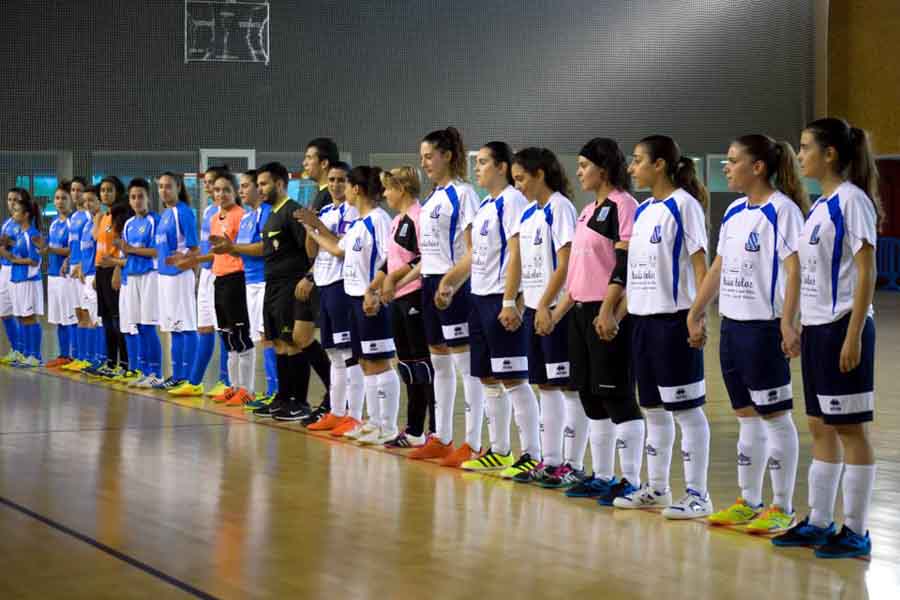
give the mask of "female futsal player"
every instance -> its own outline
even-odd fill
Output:
[[[48,243],[42,248],[41,253],[47,259],[47,322],[57,326],[58,356],[45,365],[49,368],[60,367],[71,362],[73,355],[72,346],[76,322],[75,307],[68,274],[63,268],[70,253],[69,239],[70,235],[69,218],[72,206],[68,183],[64,182],[54,192],[54,204],[58,217],[51,222],[48,234]]]

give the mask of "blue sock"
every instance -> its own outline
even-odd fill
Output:
[[[12,350],[16,350],[17,327],[18,323],[15,317],[10,316],[2,318],[3,324],[10,347]]]
[[[215,340],[215,333],[198,333],[195,337],[196,341],[196,351],[193,364],[190,370],[190,381],[193,385],[197,385],[203,382],[204,376],[214,350]]]
[[[264,348],[264,363],[267,386],[266,396],[274,395],[278,390],[278,383],[276,353],[274,347],[270,346]]]
[[[32,356],[33,339],[31,326],[25,324],[20,321],[19,324],[19,336],[20,334],[22,348],[21,352],[26,358]]]
[[[159,376],[162,372],[161,367],[162,350],[159,336],[156,327],[148,325],[139,325],[139,333],[141,338],[143,362],[143,369],[146,374]]]
[[[128,370],[133,371],[138,369],[140,360],[139,339],[137,335],[133,334],[124,334],[126,346],[126,351],[128,355]]]
[[[15,349],[25,357],[26,353],[27,340],[28,336],[26,326],[21,323],[18,319],[14,319],[15,323]]]
[[[57,325],[58,353],[58,357],[65,357],[69,356],[69,331],[66,325]]]
[[[184,379],[189,380],[191,379],[192,369],[198,350],[198,333],[195,331],[186,331],[184,334],[184,338],[183,371]]]
[[[228,350],[222,336],[220,336],[219,355],[220,359],[219,363],[219,378],[218,380],[223,382],[230,387],[231,385],[230,379],[228,373]]]
[[[95,341],[98,358],[98,363],[105,364],[108,358],[107,355],[106,339],[105,332],[106,326],[101,325],[96,328],[96,334],[97,338]]]
[[[177,381],[183,381],[184,332],[171,332],[171,338],[172,342],[171,351],[172,377]]]
[[[63,355],[67,358],[71,358],[74,359],[75,352],[76,334],[77,329],[76,325],[68,325],[64,327],[68,333],[68,344],[65,349],[66,353]]]
[[[30,344],[29,351],[29,355],[34,357],[41,362],[42,358],[42,350],[41,345],[42,337],[42,331],[40,323],[35,323],[28,326],[29,332],[29,340]]]

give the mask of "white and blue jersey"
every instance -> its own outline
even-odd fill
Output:
[[[151,212],[143,216],[135,215],[127,220],[123,229],[123,239],[129,245],[136,248],[154,248],[156,244],[156,232],[158,217]],[[125,276],[134,275],[141,275],[157,269],[156,258],[141,256],[129,252],[126,257],[126,264],[123,270],[123,283]]]
[[[802,212],[795,202],[780,191],[774,191],[763,205],[751,205],[747,197],[736,200],[726,210],[720,230],[717,252],[721,259],[721,272],[719,298],[720,313],[725,317],[740,321],[777,319],[782,315],[786,282],[783,261],[798,251],[798,242],[803,220]]]
[[[11,242],[14,242],[20,230],[20,226],[10,217],[5,221],[0,229],[0,235],[6,236]],[[2,257],[4,258],[0,258],[0,265],[5,266],[11,266],[12,264],[8,258]]]
[[[437,186],[423,205],[419,218],[419,247],[421,254],[421,274],[426,275],[442,275],[448,272],[453,265],[464,257],[466,250],[464,231],[470,226],[481,201],[472,186],[462,181],[454,181],[446,186]]]
[[[695,299],[697,286],[690,257],[697,252],[707,250],[708,240],[705,216],[699,201],[680,187],[664,200],[648,198],[637,207],[628,252],[627,292],[629,313],[637,315],[669,314],[689,309]]]
[[[877,216],[873,203],[863,190],[849,182],[843,182],[829,198],[819,198],[812,207],[800,234],[799,253],[801,268],[801,320],[803,325],[818,325],[838,321],[852,310],[854,295],[858,281],[858,275],[854,257],[866,243],[874,247],[877,243]],[[874,314],[871,304],[868,308],[869,317]]]
[[[15,238],[15,242],[11,252],[15,257],[20,258],[29,259],[35,262],[35,265],[16,264],[12,264],[10,281],[13,283],[20,283],[28,281],[41,281],[41,258],[37,244],[34,241],[40,237],[40,232],[32,225],[31,229],[25,230],[20,228]]]
[[[515,188],[509,185],[495,198],[485,197],[473,219],[471,235],[472,240],[471,293],[480,296],[504,293],[506,273],[509,263],[509,240],[518,234],[521,217],[528,203],[527,199]]]
[[[74,212],[68,219],[69,235],[69,263],[73,266],[81,263],[81,237],[84,227],[87,222],[92,220],[90,214],[86,209]]]
[[[387,260],[387,251],[391,227],[391,218],[381,207],[377,207],[364,217],[354,221],[343,238],[339,242],[339,246],[344,250],[343,277],[345,291],[349,296],[360,297],[364,295],[377,272]]]
[[[211,245],[209,241],[211,230],[211,220],[219,212],[219,207],[214,204],[210,204],[205,209],[202,218],[200,231],[199,248],[200,255],[205,255],[211,253]],[[210,269],[212,266],[212,260],[199,263],[202,269]]]
[[[241,245],[258,243],[262,241],[262,231],[265,223],[271,211],[271,205],[264,202],[258,208],[246,212],[242,218],[237,236],[236,243]],[[264,283],[264,258],[260,256],[240,255],[243,262],[246,284]]]
[[[535,202],[526,207],[522,215],[519,227],[519,244],[522,267],[521,286],[523,290],[525,306],[532,309],[536,309],[553,273],[558,268],[557,255],[560,249],[571,243],[574,236],[577,213],[571,201],[558,191],[551,195],[546,204],[542,207]],[[565,289],[564,285],[550,306],[555,306]]]
[[[177,253],[186,253],[188,249],[197,247],[198,243],[195,217],[193,211],[186,202],[180,202],[174,207],[167,208],[159,220],[156,230],[155,241],[157,252],[157,262],[160,275],[173,276],[179,275],[182,271],[176,267],[166,264],[166,259]]]
[[[93,230],[94,228],[93,217],[89,215],[83,226],[80,237],[80,254],[82,269],[83,276],[92,276],[96,274],[95,262],[97,245]]]
[[[319,218],[332,234],[339,238],[345,235],[353,221],[359,218],[359,213],[355,208],[344,202],[337,206],[330,204],[322,208],[318,213]],[[322,249],[320,249],[315,259],[313,270],[315,284],[321,288],[341,280],[342,276],[343,260]]]
[[[48,247],[58,249],[63,249],[69,247],[69,225],[66,219],[61,216],[51,222],[48,234]],[[66,257],[53,253],[48,253],[47,264],[47,273],[48,277],[57,277],[61,275],[61,267]]]

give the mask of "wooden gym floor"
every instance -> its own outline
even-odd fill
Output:
[[[900,386],[894,376],[900,349],[900,295],[878,294],[877,420],[873,428],[878,458],[878,473],[870,519],[874,548],[872,560],[820,561],[807,550],[776,551],[769,542],[734,531],[713,530],[698,522],[665,522],[656,513],[605,510],[588,500],[570,500],[559,493],[408,460],[385,451],[366,449],[305,433],[298,425],[257,423],[240,411],[217,407],[205,400],[171,400],[162,396],[94,385],[59,374],[0,369],[0,598],[373,598],[580,598],[725,599],[735,598],[900,599]],[[706,354],[713,442],[709,483],[715,504],[723,507],[736,496],[735,450],[736,427],[720,380],[714,335]],[[801,462],[794,504],[805,513],[809,439],[801,402],[794,414],[801,432]],[[673,460],[673,490],[682,490],[680,462]],[[799,363],[795,364],[794,390],[800,399]],[[456,431],[462,431],[461,400]]]

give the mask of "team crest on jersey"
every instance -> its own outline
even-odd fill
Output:
[[[357,237],[354,243],[353,247],[353,251],[359,252],[361,251],[363,246],[362,239],[361,237]]]
[[[536,246],[541,245],[543,242],[542,233],[542,229],[538,228],[535,233],[533,244]]]
[[[489,223],[486,219],[481,227],[480,234],[482,236],[487,236],[488,234],[489,227]]]
[[[596,220],[599,222],[605,221],[608,217],[610,210],[610,206],[603,206],[599,212]]]
[[[749,252],[760,252],[759,237],[758,233],[754,231],[749,234],[747,241],[745,245],[745,250]]]
[[[400,229],[398,236],[403,237],[407,236],[409,225],[409,224],[410,223],[404,222]]]
[[[661,234],[661,225],[655,225],[650,240],[650,244],[658,244],[662,241]]]
[[[820,239],[819,235],[820,225],[817,224],[814,228],[810,236],[809,243],[811,245],[816,245],[819,243]]]
[[[441,208],[440,204],[436,204],[435,208],[434,208],[430,214],[431,219],[436,219],[440,218],[440,208]]]

